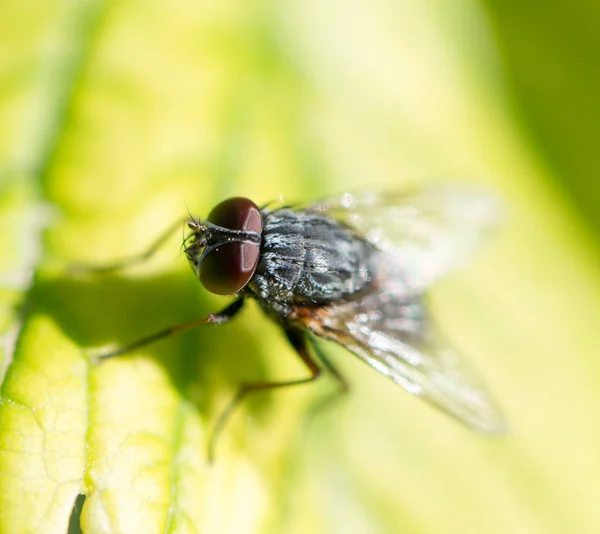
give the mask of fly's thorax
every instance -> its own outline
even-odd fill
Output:
[[[325,215],[287,209],[281,209],[268,213],[263,213],[263,228],[260,257],[253,277],[248,285],[249,292],[280,316],[286,316],[294,305],[332,303],[362,291],[375,280],[373,258],[376,249],[350,228]]]

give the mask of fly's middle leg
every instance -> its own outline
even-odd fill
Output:
[[[221,414],[217,420],[213,429],[208,445],[208,459],[210,464],[214,459],[216,442],[230,416],[248,394],[255,392],[263,391],[305,384],[317,380],[321,374],[321,370],[310,354],[308,348],[306,334],[301,331],[294,329],[286,329],[286,335],[298,355],[310,372],[310,376],[296,380],[271,382],[250,382],[242,384],[237,393],[226,408]]]

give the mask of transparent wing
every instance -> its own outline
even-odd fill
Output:
[[[500,219],[501,207],[498,199],[475,188],[452,186],[432,186],[424,189],[405,192],[368,191],[346,193],[294,208],[326,214],[354,228],[377,247],[389,255],[397,272],[389,272],[389,278],[401,278],[415,293],[421,291],[449,271],[463,264],[488,230]]]
[[[501,433],[505,431],[505,421],[490,396],[475,376],[457,356],[455,352],[447,348],[430,323],[420,298],[414,297],[408,300],[394,293],[394,289],[386,287],[381,290],[364,296],[357,300],[319,309],[309,317],[302,318],[303,325],[318,336],[335,341],[347,348],[372,367],[411,393],[423,398],[477,431],[488,433]]]

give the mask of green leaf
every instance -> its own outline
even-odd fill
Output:
[[[547,121],[536,126],[554,144],[533,141],[523,126],[537,117],[521,99],[519,116],[514,110],[508,83],[524,72],[505,63],[494,38],[528,47],[518,26],[476,3],[314,2],[278,3],[233,1],[202,5],[195,2],[55,2],[8,2],[0,19],[0,322],[2,368],[7,370],[0,391],[0,533],[64,532],[80,523],[83,532],[289,532],[597,532],[600,526],[597,503],[599,434],[596,413],[600,400],[597,321],[600,316],[598,240],[557,184],[570,181],[559,158],[553,105],[540,106]],[[290,201],[361,187],[403,187],[449,176],[493,188],[508,206],[507,222],[470,265],[432,289],[431,306],[450,343],[478,370],[506,414],[511,433],[495,440],[471,433],[402,390],[340,348],[323,345],[352,385],[351,394],[321,410],[314,409],[335,390],[332,380],[248,399],[235,413],[218,442],[216,464],[206,463],[207,437],[241,381],[293,379],[306,373],[276,326],[251,304],[233,324],[201,328],[100,364],[93,357],[170,325],[196,319],[223,307],[228,300],[206,294],[180,255],[181,235],[174,235],[147,264],[107,275],[69,275],[71,262],[106,263],[141,252],[187,209],[204,216],[217,201],[231,195],[249,196],[259,204],[281,196]],[[558,105],[577,104],[582,79],[588,95],[600,94],[600,82],[585,72],[595,59],[580,53]],[[525,53],[521,58],[531,80],[553,80],[551,67]],[[589,21],[580,13],[564,26],[559,13],[547,11],[566,39]],[[579,154],[578,169],[589,169],[591,193],[595,155]],[[571,159],[579,142],[575,129],[569,137]],[[585,198],[588,213],[599,199]]]
[[[80,487],[81,475],[85,466],[85,437],[88,423],[87,404],[87,365],[74,345],[65,343],[64,338],[49,317],[39,316],[29,321],[21,336],[19,352],[2,387],[0,448],[2,452],[2,491],[0,495],[3,513],[2,518],[2,531],[28,532],[37,527],[42,530],[59,532],[64,525]]]

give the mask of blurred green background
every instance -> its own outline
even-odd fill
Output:
[[[589,2],[441,1],[220,1],[24,2],[4,2],[0,10],[0,351],[4,376],[0,412],[0,533],[66,532],[76,495],[87,494],[80,519],[83,532],[372,533],[599,533],[600,427],[597,420],[600,403],[600,274],[598,253],[600,222],[600,6]],[[506,200],[507,221],[470,265],[433,288],[430,304],[453,345],[478,370],[507,416],[511,434],[499,440],[477,436],[409,395],[338,347],[325,347],[353,385],[351,394],[316,416],[311,407],[334,390],[333,381],[253,398],[233,417],[219,445],[216,465],[206,465],[206,432],[241,380],[295,378],[304,372],[277,329],[252,305],[235,324],[187,334],[98,367],[89,363],[90,348],[117,346],[157,329],[213,312],[227,300],[206,294],[190,274],[176,235],[148,265],[104,277],[67,277],[64,266],[73,261],[104,262],[140,251],[187,209],[202,216],[222,197],[244,194],[260,204],[272,199],[299,200],[365,186],[393,188],[444,180],[484,185]]]

